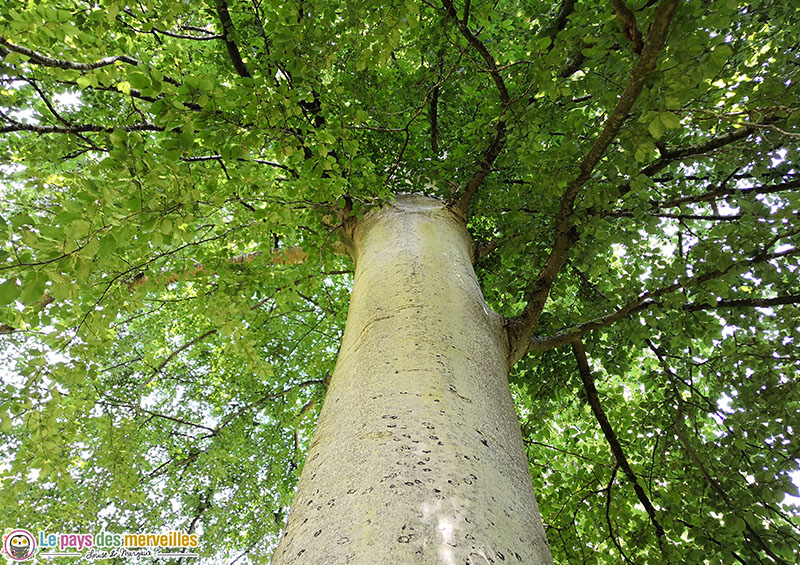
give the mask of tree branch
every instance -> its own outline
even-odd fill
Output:
[[[463,25],[468,26],[470,13],[471,1],[469,0],[465,0],[465,2],[463,10],[463,15],[461,21]]]
[[[218,329],[212,329],[188,342],[174,351],[168,356],[164,360],[159,366],[154,369],[150,377],[143,383],[139,385],[140,388],[146,386],[152,382],[158,375],[177,355],[193,346],[208,337],[217,333]]]
[[[0,36],[0,55],[2,55],[3,47],[9,51],[15,52],[28,57],[30,62],[37,65],[54,68],[58,68],[70,70],[89,71],[111,65],[119,61],[134,66],[142,64],[138,59],[125,55],[106,57],[98,61],[90,63],[82,63],[66,60],[53,58],[25,47],[16,45],[7,41],[4,37]],[[181,86],[180,82],[168,76],[164,75],[162,80],[176,86]]]
[[[214,35],[215,33],[214,31],[204,28],[196,26],[188,25],[180,25],[179,27],[184,30],[195,31],[209,35]]]
[[[216,10],[222,26],[225,44],[230,58],[236,71],[242,77],[249,78],[252,77],[243,61],[239,50],[234,40],[236,32],[233,23],[231,19],[226,0],[215,0]]]
[[[570,224],[576,198],[581,188],[590,178],[595,167],[621,128],[634,103],[644,88],[645,81],[655,69],[659,55],[665,43],[679,0],[660,0],[648,36],[647,41],[615,108],[611,111],[602,130],[579,165],[579,174],[567,187],[561,199],[560,207],[555,219],[554,240],[551,252],[536,280],[529,288],[526,307],[518,318],[508,321],[508,330],[510,346],[510,364],[516,363],[525,353],[547,299],[549,292],[574,240]]]
[[[74,125],[60,114],[53,105],[43,90],[39,86],[36,80],[28,77],[19,77],[30,85],[35,90],[50,112],[59,122],[70,128],[74,127]],[[76,132],[76,135],[86,143],[89,149],[99,151],[103,151],[91,139]]]
[[[438,117],[438,102],[440,90],[440,86],[435,85],[431,94],[429,110],[430,131],[431,149],[434,156],[438,158],[439,154],[439,140]]]
[[[621,31],[626,40],[633,45],[633,52],[640,55],[644,46],[641,31],[638,29],[634,13],[630,9],[624,0],[609,0],[614,9]]]
[[[687,311],[697,311],[713,309],[734,308],[768,308],[774,306],[800,304],[800,294],[793,294],[769,298],[751,298],[729,299],[720,299],[714,304],[705,304],[691,303],[683,305],[683,309]]]
[[[595,294],[607,301],[610,299],[589,279],[589,277],[568,260],[566,262],[570,267],[576,274],[582,283],[587,287]]]
[[[0,110],[0,117],[12,125],[0,127],[0,133],[7,133],[23,131],[27,131],[42,134],[60,133],[75,134],[95,132],[103,132],[110,133],[117,129],[122,129],[127,132],[138,131],[165,131],[164,127],[148,123],[143,123],[115,126],[102,126],[94,124],[81,124],[60,126],[28,124],[19,122],[11,118]]]
[[[137,405],[124,402],[105,395],[99,401],[100,403],[105,405],[123,408],[127,408],[138,412],[142,412],[152,417],[166,420],[187,426],[205,430],[209,432],[213,431],[213,428],[200,424],[195,423],[187,420],[152,411]]]
[[[621,468],[632,485],[637,497],[644,507],[655,530],[660,548],[663,544],[664,530],[657,518],[655,509],[649,498],[640,484],[623,450],[620,442],[603,409],[582,341],[578,339],[572,342],[572,350],[579,368],[579,372],[590,407],[604,435],[618,466]]]
[[[163,94],[155,97],[143,95],[141,91],[131,87],[126,96],[152,103],[165,98]],[[195,102],[187,101],[180,101],[183,107],[196,111],[206,111],[212,114],[219,114],[219,110],[210,111],[204,108]],[[104,86],[98,85],[90,85],[85,87],[85,90],[92,90],[106,92],[110,92],[119,95],[123,94],[115,87]],[[62,80],[58,80],[56,83],[81,88],[76,81]],[[174,84],[180,84],[171,80],[167,81]]]
[[[583,50],[579,50],[572,58],[568,60],[565,66],[559,74],[559,77],[565,79],[570,77],[580,70],[586,60],[586,56],[583,52]]]
[[[467,39],[468,43],[474,47],[482,57],[495,84],[499,93],[501,102],[504,107],[510,105],[510,97],[503,78],[498,69],[494,58],[483,43],[469,29],[465,21],[458,18],[457,12],[451,0],[442,0],[442,3],[446,10],[447,14],[457,25],[463,36]]]
[[[609,326],[618,321],[647,308],[656,303],[648,300],[645,294],[640,297],[629,302],[624,306],[609,314],[580,324],[572,328],[558,333],[552,336],[540,337],[532,337],[530,343],[528,351],[545,351],[569,344],[594,330]],[[680,289],[679,285],[672,285],[664,289],[665,293]]]
[[[249,163],[256,163],[266,165],[286,171],[291,174],[295,178],[299,178],[299,173],[295,170],[285,165],[275,162],[262,159],[250,159],[239,157],[235,161]],[[188,163],[212,161],[216,161],[220,163],[224,163],[224,160],[222,156],[218,154],[212,154],[214,155],[209,155],[186,157],[181,158],[182,161]]]
[[[324,384],[324,379],[310,379],[295,384],[278,392],[266,394],[259,399],[252,402],[236,410],[224,418],[216,428],[205,437],[213,437],[217,435],[232,422],[242,414],[248,411],[259,407],[269,400],[273,400],[281,397],[298,388],[314,385]]]
[[[494,129],[495,131],[493,138],[489,146],[484,153],[478,163],[478,167],[458,197],[456,201],[449,206],[451,210],[462,218],[466,218],[467,212],[470,204],[476,194],[478,189],[491,170],[493,164],[501,152],[505,144],[507,128],[504,120],[500,119],[495,125]]]
[[[170,37],[198,41],[207,41],[211,40],[224,39],[224,35],[220,35],[216,34],[212,31],[202,28],[190,26],[181,26],[182,29],[191,29],[200,33],[205,34],[200,36],[194,35],[183,34],[172,31],[166,30],[153,26],[147,31],[137,29],[126,23],[126,25],[138,33],[151,34],[158,38],[157,34],[161,34]],[[126,7],[121,11],[141,23],[142,21],[131,9]]]
[[[484,258],[500,247],[505,240],[503,237],[499,237],[488,242],[482,243],[477,243],[474,247],[472,261],[473,265],[477,264]]]
[[[450,205],[450,209],[462,218],[466,218],[467,210],[479,187],[490,171],[493,164],[501,152],[505,144],[507,128],[506,123],[502,116],[511,103],[511,99],[502,75],[499,70],[494,58],[481,40],[470,31],[467,25],[467,13],[463,19],[459,19],[458,14],[451,0],[441,0],[448,16],[455,22],[461,33],[472,47],[476,49],[483,59],[498,91],[502,107],[499,118],[494,127],[494,136],[478,163],[478,167],[456,200]]]
[[[649,203],[655,208],[664,208],[677,207],[685,204],[705,202],[715,200],[719,197],[744,195],[753,194],[771,194],[800,188],[800,178],[789,181],[776,185],[756,187],[730,188],[721,188],[707,192],[698,196],[687,196],[666,201]]]
[[[183,34],[157,28],[153,27],[153,31],[174,38],[201,41],[215,40],[219,39],[223,39],[226,37],[224,35],[220,35],[212,34],[202,36],[198,36]]]
[[[555,38],[559,32],[565,28],[570,14],[574,11],[575,0],[562,0],[557,14],[555,19],[550,26],[543,31],[542,35],[551,38],[551,43],[547,51],[552,50]]]
[[[618,539],[613,527],[610,514],[612,496],[611,498],[612,488],[615,481],[617,471],[619,467],[615,466],[612,471],[611,477],[607,486],[604,490],[606,493],[605,516],[610,538],[620,554],[620,556],[625,563],[632,565],[635,565],[625,553]]]
[[[52,58],[25,47],[16,45],[9,42],[4,37],[0,36],[0,45],[11,51],[27,56],[31,62],[42,66],[83,71],[88,71],[111,65],[118,61],[135,66],[141,63],[136,59],[125,55],[106,57],[98,61],[91,63],[80,63],[64,60]]]
[[[381,130],[385,131],[403,132],[405,134],[403,143],[386,177],[387,181],[392,178],[400,165],[402,161],[403,156],[411,138],[411,132],[409,128],[424,111],[437,88],[446,82],[458,66],[460,60],[460,56],[459,59],[449,70],[445,76],[441,76],[437,83],[432,86],[427,92],[421,104],[407,121],[403,128],[396,128]],[[321,123],[324,126],[324,117]],[[319,98],[314,98],[317,102]],[[315,123],[315,127],[319,127]]]
[[[742,218],[742,214],[723,215],[705,214],[682,214],[660,213],[649,213],[650,216],[661,218],[683,220],[719,221],[735,221]],[[632,217],[636,215],[633,211],[621,210],[622,211],[604,212],[600,214],[602,216],[620,218],[621,217]]]
[[[24,77],[21,79],[23,80],[32,86],[53,116],[64,125],[68,127],[74,127],[72,123],[65,119],[55,108],[45,94],[39,87],[36,81],[30,78]]]
[[[689,456],[691,460],[702,475],[705,481],[720,498],[731,513],[738,517],[743,521],[746,531],[762,550],[776,562],[782,565],[788,565],[788,563],[775,554],[760,535],[754,529],[746,517],[741,515],[723,487],[710,473],[697,452],[691,445],[684,429],[683,420],[684,402],[679,391],[673,382],[674,393],[678,407],[675,423],[675,431],[680,443]],[[666,363],[659,349],[651,343],[647,343],[662,363]]]
[[[664,169],[672,163],[691,157],[708,154],[728,145],[741,141],[757,131],[756,126],[745,126],[709,139],[701,143],[682,148],[660,150],[661,155],[658,159],[641,170],[639,174],[650,177]],[[630,181],[619,188],[620,198],[631,190]],[[764,119],[765,124],[776,121],[776,117],[769,117]]]
[[[284,248],[275,248],[270,251],[270,264],[277,265],[298,265],[304,263],[308,256],[300,245]],[[150,280],[145,271],[139,269],[145,265],[141,265],[127,271],[129,272],[138,270],[137,274],[126,280],[128,291],[133,292],[138,287],[146,284]],[[248,264],[265,253],[260,251],[255,251],[235,256],[229,259],[230,264]],[[174,272],[162,273],[158,280],[165,285],[178,281],[181,277]],[[7,324],[0,324],[0,335],[10,334],[22,331]],[[39,305],[42,309],[56,301],[48,294],[44,294]],[[195,263],[191,272],[195,274],[201,272],[206,272],[206,268],[200,263]],[[350,273],[350,271],[331,271],[323,274],[329,276]],[[338,254],[345,254],[344,250],[334,245],[334,252]],[[116,280],[126,273],[115,276]],[[258,304],[251,309],[257,308],[261,304]]]
[[[532,337],[525,353],[532,351],[544,351],[569,344],[593,330],[605,327],[647,308],[659,305],[656,299],[676,291],[686,289],[726,275],[741,263],[737,262],[723,269],[714,270],[695,277],[686,277],[681,281],[652,291],[644,292],[615,311],[595,319],[583,323],[548,337]],[[743,299],[721,300],[715,305],[709,305],[708,309],[730,307],[744,307],[751,306],[743,300],[753,301],[752,307],[767,307],[776,305],[796,303],[797,295],[768,299]],[[771,253],[766,251],[783,236],[778,236],[769,243],[762,252],[750,259],[749,264],[761,263],[778,258],[800,254],[800,248],[794,247],[778,252]],[[707,309],[700,305],[683,305],[688,311]]]

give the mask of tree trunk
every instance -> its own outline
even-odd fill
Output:
[[[352,230],[352,252],[356,265],[355,280],[343,342],[319,422],[303,469],[286,530],[273,558],[273,564],[415,564],[552,563],[531,483],[527,460],[507,380],[507,341],[501,318],[485,304],[471,264],[471,242],[465,227],[440,201],[421,196],[399,196],[394,205],[369,213]]]

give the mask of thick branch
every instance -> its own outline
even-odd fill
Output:
[[[657,518],[655,509],[649,498],[640,484],[623,450],[620,442],[601,404],[599,396],[582,341],[578,339],[572,343],[572,349],[579,368],[579,372],[590,407],[604,435],[618,466],[621,468],[632,485],[637,497],[644,507],[655,530],[660,546],[664,535],[664,530]]]
[[[644,46],[641,31],[638,29],[634,13],[630,9],[624,0],[609,0],[614,9],[622,33],[626,40],[633,45],[633,51],[637,54],[641,54]]]
[[[111,65],[118,61],[135,66],[139,64],[139,60],[125,55],[106,57],[98,61],[90,63],[79,63],[71,61],[52,58],[25,47],[16,45],[9,42],[3,37],[0,37],[0,45],[11,51],[27,56],[32,63],[48,67],[83,71],[87,71]]]
[[[476,194],[478,189],[491,170],[493,164],[501,152],[505,144],[507,130],[505,121],[501,119],[495,125],[495,131],[494,136],[489,146],[478,163],[478,167],[462,191],[458,198],[449,208],[462,218],[466,218],[467,212],[470,204]]]
[[[543,31],[543,35],[548,37],[552,40],[554,40],[557,34],[565,28],[570,14],[574,11],[575,0],[562,0],[557,14],[555,19],[550,26]],[[550,42],[549,51],[553,48],[554,43]]]
[[[564,262],[574,239],[571,234],[570,223],[576,198],[581,188],[590,178],[595,167],[621,128],[634,103],[644,88],[645,81],[654,71],[678,4],[678,0],[661,0],[657,8],[653,22],[640,58],[632,71],[630,79],[623,91],[617,104],[608,117],[603,129],[579,165],[579,174],[567,187],[562,197],[559,210],[555,219],[554,240],[552,250],[536,281],[530,287],[527,297],[527,304],[521,316],[511,321],[509,326],[510,350],[510,363],[515,363],[526,351],[554,281]]]
[[[437,84],[433,89],[431,94],[429,110],[430,129],[431,149],[434,156],[438,157],[439,153],[439,140],[438,117],[438,103],[440,88]]]
[[[251,76],[243,61],[238,47],[234,41],[235,34],[235,30],[228,8],[226,0],[216,0],[216,10],[222,26],[223,30],[224,39],[229,56],[237,73],[242,77],[250,78]]]
[[[12,125],[0,127],[0,133],[7,133],[23,131],[27,131],[42,134],[50,134],[54,133],[65,134],[77,134],[95,132],[103,132],[110,133],[117,129],[122,129],[128,132],[137,131],[164,131],[164,127],[148,123],[143,123],[115,126],[102,126],[95,124],[81,124],[60,126],[48,125],[41,125],[22,123],[14,120],[0,111],[0,116]]]
[[[71,70],[90,71],[120,62],[135,66],[142,64],[138,59],[125,55],[106,57],[98,61],[90,63],[82,63],[66,60],[53,58],[25,47],[19,46],[8,42],[4,37],[0,36],[0,56],[4,49],[24,55],[29,58],[29,62],[41,66]],[[176,86],[180,86],[180,82],[168,76],[164,76],[162,80]]]

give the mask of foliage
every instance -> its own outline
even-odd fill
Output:
[[[266,561],[280,531],[343,331],[352,266],[336,247],[342,211],[358,216],[399,192],[418,191],[467,203],[469,228],[478,243],[492,249],[476,267],[488,303],[506,317],[530,320],[531,304],[544,297],[529,326],[535,346],[513,369],[512,379],[543,517],[557,562],[708,563],[797,562],[800,532],[797,506],[784,502],[800,457],[793,430],[800,424],[798,243],[800,199],[798,94],[800,7],[776,0],[692,0],[679,4],[664,47],[596,164],[584,170],[589,149],[612,118],[658,16],[654,1],[629,0],[632,23],[617,1],[417,3],[220,1],[213,3],[103,0],[96,2],[6,0],[0,13],[0,331],[6,365],[0,412],[2,492],[16,502],[0,509],[0,523],[63,531],[108,529],[197,529],[211,554]],[[586,380],[568,346],[583,338],[603,409],[655,516],[649,516],[589,407]],[[557,214],[576,185],[574,201],[566,207],[570,241],[549,286],[544,275],[559,243]],[[286,260],[299,245],[307,259]]]

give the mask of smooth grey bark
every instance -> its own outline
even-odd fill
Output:
[[[368,213],[351,231],[352,251],[356,266],[354,286],[342,346],[283,537],[273,557],[273,564],[415,564],[552,563],[530,478],[528,464],[507,380],[508,344],[501,318],[485,304],[471,264],[471,242],[465,226],[441,201],[421,196],[403,195],[390,207]]]

